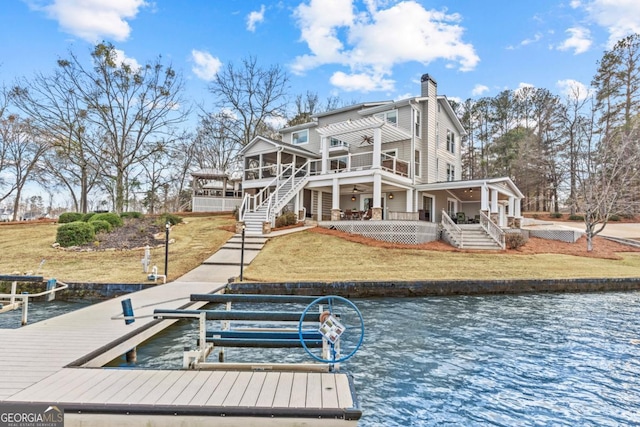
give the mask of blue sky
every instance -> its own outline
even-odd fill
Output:
[[[640,3],[636,0],[511,0],[497,1],[459,0],[454,2],[439,0],[290,0],[275,2],[235,0],[3,0],[0,4],[0,84],[10,85],[14,78],[53,71],[57,57],[65,57],[69,49],[87,57],[92,44],[104,40],[112,42],[128,60],[144,63],[160,55],[182,73],[187,83],[187,98],[206,105],[210,100],[207,90],[210,80],[220,66],[254,54],[262,65],[280,64],[291,74],[291,95],[314,91],[323,100],[332,95],[347,101],[369,101],[400,98],[419,94],[419,76],[428,72],[438,83],[439,93],[461,100],[495,95],[503,89],[516,89],[524,84],[545,88],[562,95],[567,87],[578,84],[589,85],[604,50],[621,37],[640,31]]]

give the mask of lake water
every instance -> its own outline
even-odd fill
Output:
[[[38,301],[29,301],[27,320],[29,324],[35,323],[47,319],[67,313],[84,307],[91,304],[90,302],[66,301],[55,300],[50,302]],[[0,314],[0,329],[12,329],[21,327],[22,312],[22,308]]]
[[[342,367],[354,375],[357,394],[364,412],[360,426],[607,426],[640,425],[640,292],[624,293],[554,294],[353,300],[362,312],[366,328],[364,346]],[[183,347],[194,347],[197,334],[196,322],[182,322],[138,349],[138,367],[177,368],[181,367]],[[231,348],[226,355],[228,361],[311,361],[302,349],[270,351]],[[111,366],[123,366],[123,361],[114,361]]]

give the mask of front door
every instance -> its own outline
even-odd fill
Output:
[[[433,209],[433,205],[434,201],[433,197],[429,196],[423,196],[423,206],[422,208],[423,212],[420,216],[420,220],[429,221],[429,222],[433,222],[433,214],[432,216]]]

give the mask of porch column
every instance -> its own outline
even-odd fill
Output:
[[[507,227],[510,228],[514,228],[514,221],[515,197],[511,196],[509,198],[509,205],[508,203],[509,208],[507,214]]]
[[[382,212],[381,199],[382,195],[381,188],[381,176],[379,172],[374,172],[373,189],[373,193],[372,220],[382,220]],[[380,155],[378,155],[378,162],[379,164]],[[374,153],[374,159],[376,158]]]
[[[300,208],[301,204],[301,200],[302,194],[301,196],[302,191],[298,191],[294,199],[294,211],[298,217],[299,220],[305,218],[301,218],[301,213]]]
[[[414,198],[413,193],[413,189],[409,189],[407,190],[406,191],[406,212],[414,212],[413,203]]]
[[[491,192],[491,212],[493,213],[497,213],[498,211],[498,192],[496,189],[492,189]]]
[[[488,188],[484,184],[481,188],[481,211],[485,211],[488,212],[489,210],[489,197]]]
[[[521,213],[521,198],[514,198],[514,211],[513,216],[517,218],[519,218],[522,216]]]
[[[332,204],[331,217],[331,221],[340,221],[340,188],[339,183],[337,178],[333,178],[332,189]]]
[[[374,142],[373,145],[373,150],[372,169],[379,169],[381,165],[381,153],[382,135],[381,128],[374,128],[373,131]]]
[[[494,223],[499,224],[500,224],[499,212],[498,207],[498,192],[496,189],[492,189],[491,192],[491,210],[489,216]]]
[[[321,173],[324,174],[328,173],[328,165],[329,149],[328,138],[322,135],[321,140],[322,159],[321,162]]]
[[[317,196],[317,210],[316,214],[317,218],[317,221],[323,221],[323,210],[322,208],[323,204],[322,195],[323,195],[322,191],[318,191],[316,192]]]

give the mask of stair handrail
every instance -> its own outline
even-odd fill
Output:
[[[496,224],[491,220],[491,218],[482,211],[480,211],[480,224],[487,233],[503,250],[506,248],[505,239],[505,234],[503,230]]]
[[[290,180],[292,183],[291,188],[282,196],[286,196],[295,189],[295,178],[306,178],[308,175],[308,162],[307,162],[298,169],[294,167],[292,171],[292,174],[283,181],[279,185],[274,192],[274,197],[279,191],[282,187],[285,187]],[[303,170],[307,171],[302,175],[298,175],[298,173]],[[280,197],[281,200],[285,197]],[[300,182],[303,180],[299,181]]]
[[[295,169],[295,164],[291,164],[292,172],[290,176],[279,184],[269,197],[269,203],[267,207],[267,221],[274,222],[276,213],[281,207],[281,201],[286,199],[289,194],[296,189],[295,178],[302,178],[298,183],[298,187],[309,175],[309,161],[307,161],[299,168]],[[279,197],[279,200],[275,200],[275,198],[281,188],[288,184],[290,180],[292,183],[291,188],[284,194]],[[305,170],[305,172],[302,176],[297,176],[299,171]]]
[[[247,193],[245,193],[242,203],[239,209],[239,211],[238,220],[243,222],[245,214],[248,208],[249,199],[251,196]]]
[[[443,208],[442,213],[442,218],[441,222],[443,229],[449,233],[458,244],[458,247],[462,247],[463,243],[463,234],[461,229],[451,218]]]
[[[267,203],[267,209],[270,205],[269,200],[272,195],[270,195],[264,200],[258,204],[258,200],[263,199],[264,195],[268,191],[270,187],[274,186],[277,188],[282,175],[285,171],[292,167],[292,164],[290,164],[285,168],[256,194],[252,195],[245,193],[245,197],[241,206],[239,218],[243,222],[246,212],[254,212]]]

